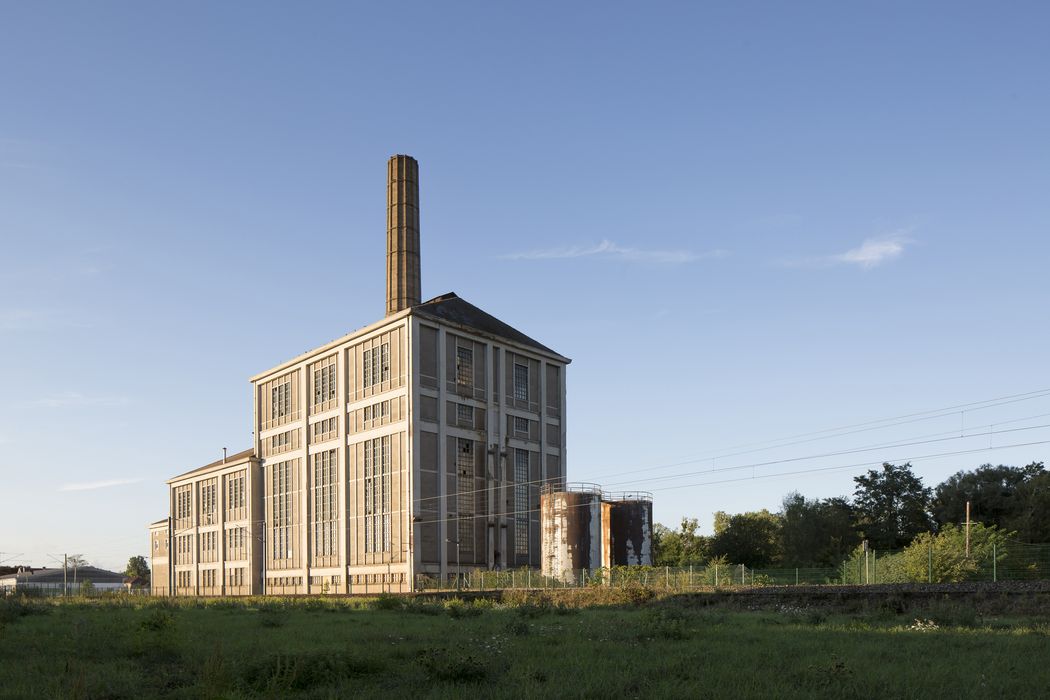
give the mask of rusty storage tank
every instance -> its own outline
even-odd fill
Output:
[[[628,492],[616,494],[606,494],[604,500],[611,505],[608,525],[611,550],[610,560],[613,566],[653,566],[652,535],[653,530],[652,495],[647,492]]]
[[[572,584],[584,569],[591,570],[602,567],[602,492],[596,484],[568,484],[562,491],[546,485],[541,494],[541,532],[542,574]]]

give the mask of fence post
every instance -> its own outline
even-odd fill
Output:
[[[877,552],[874,550],[872,550],[872,559],[873,579],[873,583],[878,584],[877,577]]]
[[[997,582],[997,562],[996,549],[996,545],[993,541],[992,547],[993,555],[993,582]]]
[[[797,566],[795,569],[795,585],[797,586],[799,583],[799,570]]]
[[[527,571],[527,584],[526,588],[531,590],[531,569],[530,567]]]
[[[741,569],[741,585],[744,586],[746,585],[745,574],[745,566],[746,565],[742,564],[740,565]]]
[[[716,588],[719,584],[718,573],[718,564],[716,563],[714,567],[714,585]]]
[[[588,569],[584,568],[582,571],[583,574],[581,578],[581,587],[585,586],[588,575]]]
[[[665,566],[665,588],[670,589],[669,576],[669,566]]]
[[[690,590],[691,589],[693,584],[693,567],[691,564],[689,567],[688,582],[687,586]]]

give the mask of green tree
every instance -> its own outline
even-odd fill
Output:
[[[725,557],[730,561],[744,564],[752,568],[768,566],[777,561],[780,553],[780,517],[766,510],[729,515],[723,512],[715,513],[715,533],[710,542],[710,553],[716,557]]]
[[[971,521],[1004,528],[1011,521],[1021,515],[1024,505],[1020,491],[1026,482],[1045,472],[1042,463],[1033,463],[1024,467],[984,464],[971,471],[960,471],[951,476],[936,487],[932,504],[932,513],[935,520],[940,525],[965,523],[966,503],[971,503]]]
[[[873,548],[881,550],[901,549],[920,533],[930,531],[933,525],[929,510],[932,493],[931,489],[923,485],[921,478],[915,475],[910,464],[898,465],[884,463],[881,470],[869,470],[865,475],[853,478],[857,486],[854,495],[854,506],[859,530]]]
[[[853,508],[846,498],[840,497],[817,500],[809,500],[797,492],[791,492],[783,501],[781,514],[781,564],[789,566],[837,566],[859,542],[859,537],[853,524],[854,518]]]
[[[668,566],[679,567],[695,565],[700,565],[706,560],[708,551],[708,543],[706,538],[697,532],[699,528],[698,520],[683,517],[678,530],[672,530],[660,524],[655,525],[653,535],[654,564],[658,566]]]
[[[1007,541],[1010,535],[993,526],[988,526],[978,523],[970,527],[970,555],[966,556],[966,538],[965,527],[948,524],[935,534],[928,532],[919,534],[904,552],[903,567],[906,580],[919,582],[931,580],[935,583],[959,582],[985,575],[984,570],[990,567],[994,544],[1000,557],[1005,556]]]
[[[124,575],[129,578],[139,578],[148,582],[150,579],[150,568],[144,556],[138,555],[129,558]]]
[[[1016,530],[1018,539],[1023,542],[1036,543],[1050,543],[1050,473],[1042,469],[1043,463],[1035,463],[1025,468],[1032,469],[1038,465],[1039,471],[1017,488],[1018,507],[1015,514],[1007,520],[1006,526],[1012,530]]]

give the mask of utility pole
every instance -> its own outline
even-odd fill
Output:
[[[965,554],[968,559],[970,556],[970,525],[971,517],[970,519],[971,504],[969,500],[966,503],[966,513],[965,536]]]

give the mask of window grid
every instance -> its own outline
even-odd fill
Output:
[[[337,547],[337,499],[336,478],[337,450],[329,450],[313,455],[313,473],[314,555],[321,557],[335,556]]]
[[[313,424],[313,439],[318,442],[328,440],[336,437],[338,417],[327,418]]]
[[[382,343],[380,346],[364,350],[363,361],[364,387],[368,388],[389,380],[390,376],[389,343]]]
[[[516,363],[514,364],[513,379],[514,379],[513,394],[515,399],[525,401],[529,400],[529,366]]]
[[[365,551],[369,553],[388,552],[391,548],[391,493],[391,474],[390,435],[364,441],[365,539]]]
[[[216,523],[217,498],[217,484],[215,478],[201,483],[200,488],[200,501],[201,525],[207,525]]]
[[[390,400],[379,402],[364,407],[362,416],[364,429],[376,427],[382,424],[384,419],[390,415]]]
[[[521,449],[515,449],[514,476],[515,483],[514,490],[515,534],[515,552],[519,555],[528,555],[528,533],[529,515],[528,511],[529,451]]]
[[[292,559],[293,543],[291,522],[292,510],[292,461],[276,463],[271,467],[273,520],[271,541],[272,555],[273,561]]]
[[[474,525],[473,520],[475,503],[474,494],[474,444],[472,440],[458,438],[456,468],[457,474],[457,506],[458,524],[457,529],[459,546],[461,551],[472,552],[473,548]]]
[[[529,419],[522,417],[514,416],[513,420],[514,433],[518,435],[529,436]]]
[[[324,366],[315,368],[313,372],[313,406],[323,406],[336,399],[337,384],[336,379],[336,371],[335,358],[331,357]]]
[[[464,404],[457,404],[457,422],[460,426],[472,428],[474,427],[474,407]]]
[[[277,420],[291,414],[291,381],[289,379],[271,388],[271,420]]]
[[[456,363],[456,381],[459,386],[469,386],[473,385],[474,375],[473,349],[465,347],[457,346]]]

